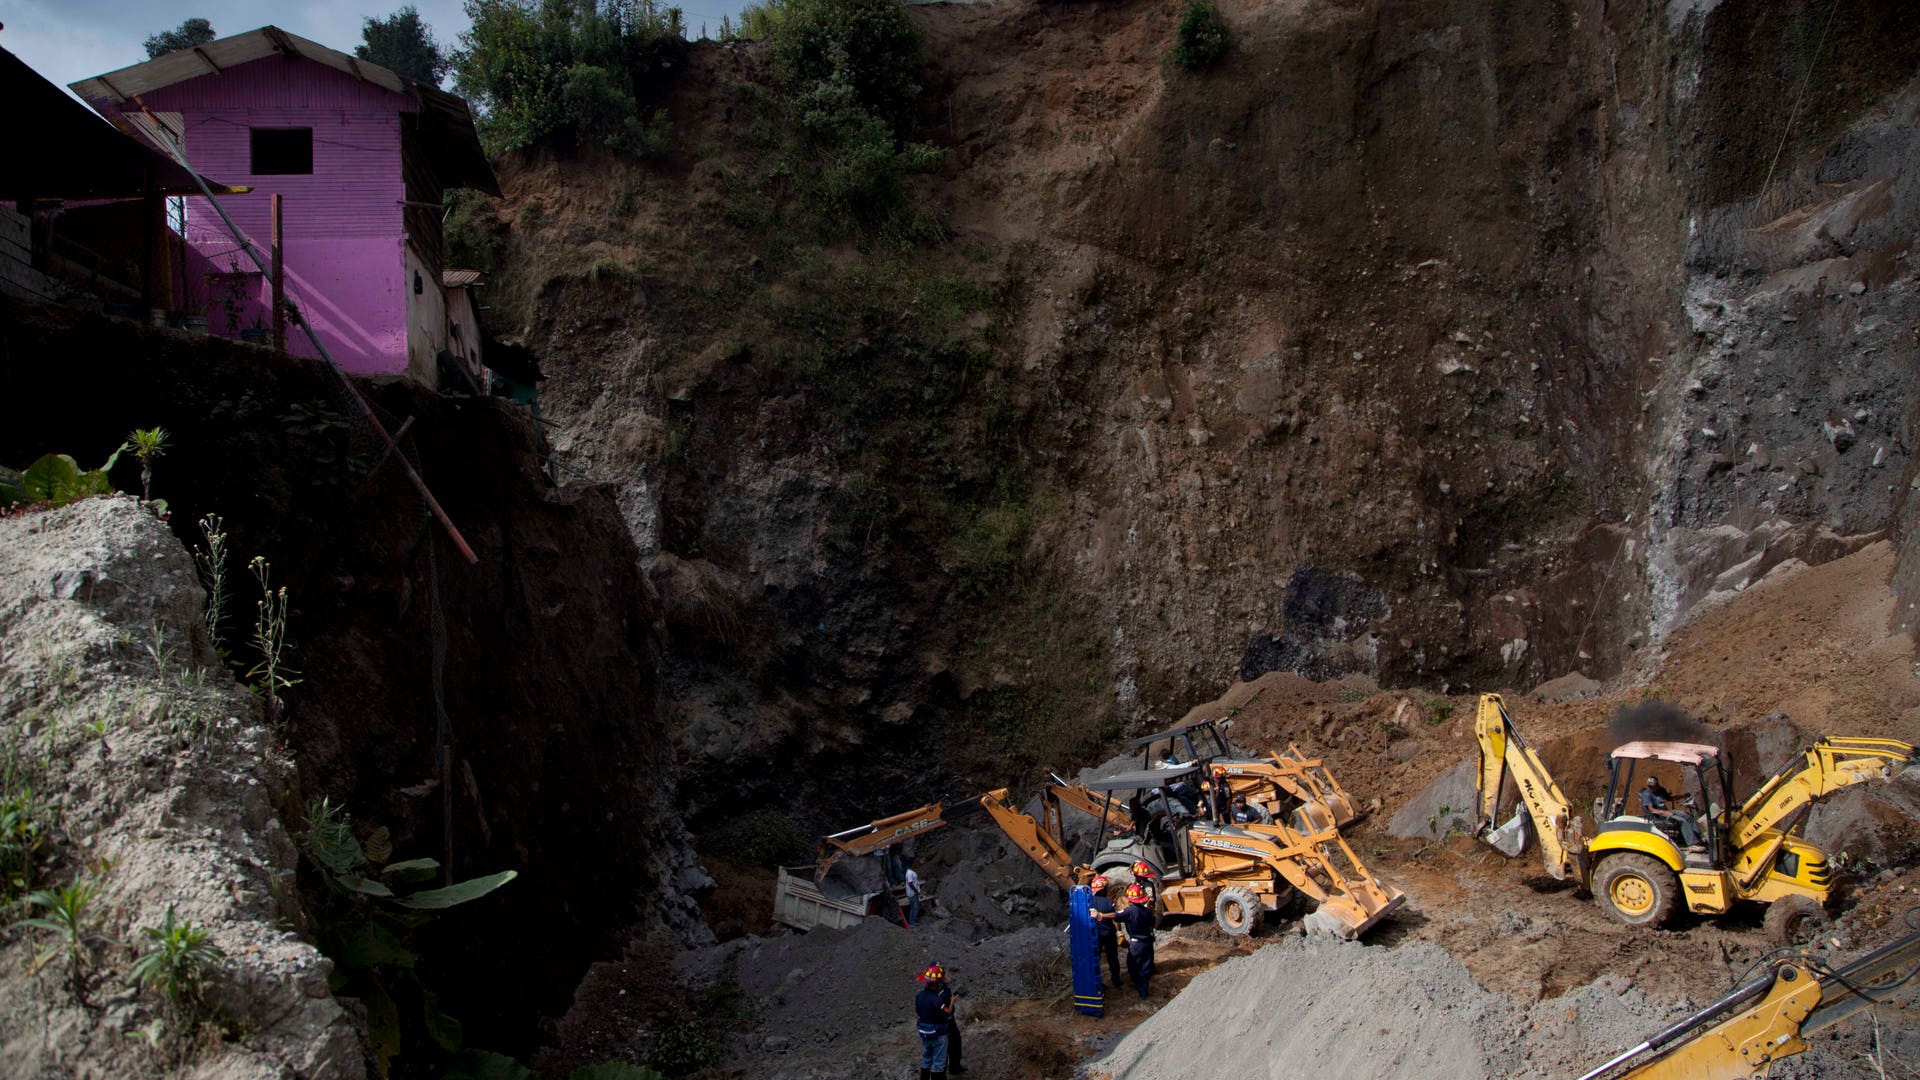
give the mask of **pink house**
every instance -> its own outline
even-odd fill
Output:
[[[282,271],[285,294],[346,370],[362,374],[404,374],[436,386],[441,360],[467,360],[465,348],[450,352],[448,297],[443,283],[443,193],[458,187],[500,194],[464,100],[269,25],[72,84],[72,89],[113,123],[249,193],[219,197],[222,206],[265,259],[273,238],[273,196],[280,195]],[[186,258],[171,300],[184,310],[206,312],[211,333],[262,338],[273,324],[270,276],[261,274],[205,199],[184,199]],[[304,334],[288,326],[285,343],[292,353],[313,355]]]

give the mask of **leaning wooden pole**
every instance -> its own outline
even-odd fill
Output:
[[[477,564],[478,558],[426,484],[403,453],[399,453],[397,444],[351,379],[334,359],[307,319],[296,314],[295,321],[315,350],[335,374],[361,409],[370,426],[395,452],[400,466],[464,558],[471,564]],[[191,176],[210,205],[221,218],[228,231],[261,274],[270,275],[270,269],[256,247],[237,226],[213,193],[203,177],[191,164],[179,148],[169,146],[168,151]],[[160,129],[159,122],[139,97],[129,99]]]
[[[273,348],[280,353],[286,351],[283,226],[283,197],[281,193],[271,193],[271,258],[270,291],[272,338]]]

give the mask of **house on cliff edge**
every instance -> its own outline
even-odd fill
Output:
[[[443,194],[461,187],[500,194],[465,100],[269,25],[74,83],[71,88],[113,123],[188,161],[196,171],[249,187],[247,194],[221,197],[221,204],[263,257],[272,244],[274,196],[279,196],[284,291],[346,372],[408,376],[428,385],[440,386],[442,364],[465,368],[484,387],[475,350],[449,344],[478,342],[478,328],[451,321],[444,276]],[[236,337],[272,326],[272,281],[258,271],[204,197],[184,199],[186,257],[175,300],[184,310],[205,311],[211,332]],[[303,334],[289,329],[286,344],[297,355],[314,355]]]

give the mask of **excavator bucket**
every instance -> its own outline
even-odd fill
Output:
[[[1530,832],[1530,820],[1524,807],[1517,807],[1512,818],[1505,824],[1489,830],[1483,839],[1499,852],[1509,857],[1516,857],[1526,850]]]

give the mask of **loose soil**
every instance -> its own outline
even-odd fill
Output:
[[[713,1074],[819,1078],[887,1075],[914,1057],[907,1004],[920,963],[940,958],[966,990],[970,1062],[981,1076],[1063,1077],[1077,1066],[1112,1080],[1251,1073],[1309,1059],[1343,1077],[1562,1076],[1583,1071],[1738,983],[1772,950],[1755,911],[1714,919],[1683,915],[1661,932],[1632,931],[1542,873],[1534,851],[1510,861],[1469,837],[1395,838],[1386,829],[1394,813],[1473,754],[1473,696],[1381,692],[1361,678],[1326,683],[1271,673],[1189,713],[1228,721],[1235,742],[1318,754],[1370,814],[1346,834],[1373,871],[1408,893],[1408,906],[1356,944],[1301,937],[1290,923],[1249,942],[1228,940],[1207,922],[1180,926],[1161,936],[1160,974],[1149,1001],[1122,1000],[1101,1020],[1071,1013],[1057,916],[1036,915],[1037,926],[976,941],[943,928],[937,916],[911,932],[873,919],[850,933],[777,934],[683,955],[675,967],[686,977],[710,978],[731,964],[754,1003],[752,1024],[736,1038],[741,1063]],[[1655,694],[1675,699],[1736,746],[1771,744],[1763,733],[1784,731],[1791,752],[1824,733],[1920,738],[1920,686],[1913,685],[1914,643],[1891,626],[1891,546],[1881,542],[1823,567],[1784,562],[1745,590],[1705,607],[1622,681],[1550,702],[1508,695],[1517,724],[1557,770],[1601,769],[1610,716]],[[1920,808],[1920,785],[1906,781],[1859,800],[1835,799],[1817,811],[1810,832],[1886,815],[1886,830],[1855,848],[1839,918],[1821,943],[1838,960],[1891,939],[1918,897],[1920,849],[1903,799]],[[1775,1075],[1814,1077],[1878,1076],[1873,1063],[1920,1062],[1911,993],[1880,1009],[1878,1059],[1871,1017],[1836,1033]],[[992,846],[995,833],[954,826],[936,837],[994,869],[985,895],[1010,895],[1021,883]],[[931,887],[966,867],[932,862]]]

